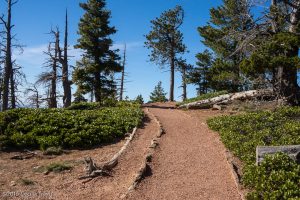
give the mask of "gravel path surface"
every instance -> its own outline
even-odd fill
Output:
[[[200,118],[189,114],[189,112],[178,110],[170,109],[164,104],[156,104],[148,109],[156,116],[162,124],[166,132],[160,141],[159,147],[154,155],[153,161],[151,165],[153,175],[143,180],[136,190],[131,193],[128,199],[135,200],[157,200],[155,199],[185,200],[202,199],[207,200],[212,199],[217,200],[230,200],[241,199],[232,176],[224,154],[225,148],[219,139],[217,134],[209,130],[205,122],[208,116],[215,116],[217,113],[213,111],[204,111]]]

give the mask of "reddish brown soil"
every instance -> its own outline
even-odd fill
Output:
[[[154,156],[153,162],[151,166],[153,175],[143,181],[135,191],[131,193],[128,199],[132,199],[137,200],[142,199],[149,200],[160,199],[169,200],[182,199],[186,200],[201,199],[206,200],[211,199],[230,200],[241,199],[232,176],[224,154],[225,149],[217,134],[209,130],[205,122],[208,117],[214,116],[220,113],[216,111],[196,111],[197,117],[194,110],[192,113],[179,110],[169,109],[170,105],[158,104],[149,109],[161,122],[167,134],[161,139],[159,148],[157,152]]]
[[[46,159],[36,158],[17,161],[9,158],[17,153],[0,153],[0,199],[45,199],[66,200],[70,199],[75,200],[90,200],[95,199],[108,200],[119,199],[121,195],[125,194],[132,183],[136,173],[139,169],[152,139],[158,131],[158,126],[153,119],[147,118],[143,128],[138,129],[133,141],[130,143],[125,152],[121,157],[117,166],[112,173],[113,177],[100,177],[84,184],[77,178],[83,175],[85,166],[82,162],[83,158],[89,156],[93,158],[97,163],[111,159],[113,155],[119,151],[123,145],[124,141],[115,144],[92,150],[80,151],[73,151],[69,154],[62,155],[52,159]],[[51,173],[47,176],[42,173],[33,172],[33,168],[37,166],[43,166],[60,161],[79,161],[71,171],[60,173]],[[20,180],[21,178],[35,181],[34,185],[25,186]]]

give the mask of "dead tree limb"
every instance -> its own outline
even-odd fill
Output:
[[[86,175],[79,177],[79,180],[86,179],[92,179],[99,176],[111,176],[111,172],[114,167],[117,166],[119,157],[123,154],[129,144],[132,140],[135,134],[136,134],[137,128],[134,128],[132,132],[127,140],[119,152],[114,155],[111,160],[108,161],[98,165],[94,162],[92,158],[89,157],[84,159],[86,165],[85,169],[86,173]]]
[[[201,109],[212,108],[214,104],[215,105],[221,105],[228,104],[235,100],[246,100],[261,99],[265,99],[272,98],[274,94],[272,90],[252,90],[250,91],[240,92],[221,95],[216,97],[198,101],[186,104],[179,106],[179,108],[196,109]]]
[[[25,151],[17,155],[12,156],[10,159],[21,160],[29,159],[37,155],[37,154],[38,153],[27,150],[23,150]]]

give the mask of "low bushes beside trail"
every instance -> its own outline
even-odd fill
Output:
[[[125,133],[132,131],[132,129],[140,124],[143,117],[143,113],[138,104],[130,103],[121,103],[113,107],[101,107],[95,104],[83,103],[85,104],[74,105],[68,109],[16,109],[0,113],[0,148],[28,148],[33,149],[37,148],[44,149],[51,147],[76,148],[87,148],[99,145],[100,144],[112,142],[117,138],[123,138]]]

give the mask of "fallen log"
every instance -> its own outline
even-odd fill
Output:
[[[264,99],[268,99],[273,97],[273,91],[271,90],[252,90],[248,91],[235,93],[231,93],[222,95],[216,97],[189,103],[179,106],[179,108],[196,109],[204,109],[211,108],[215,105],[225,105],[229,104],[235,100],[243,100],[241,101],[247,100]]]

